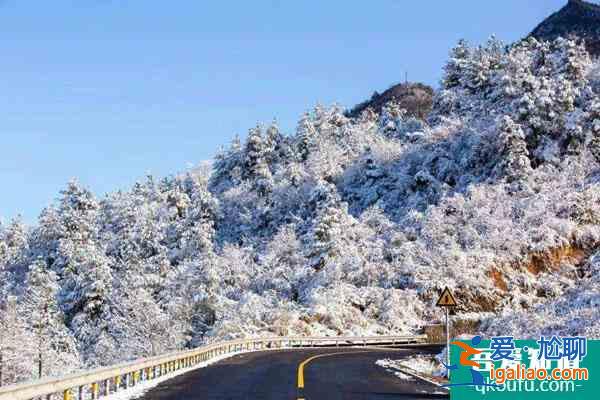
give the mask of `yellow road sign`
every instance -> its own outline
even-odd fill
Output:
[[[443,291],[438,300],[436,304],[436,306],[441,307],[456,307],[457,303],[454,297],[448,287],[446,287]]]

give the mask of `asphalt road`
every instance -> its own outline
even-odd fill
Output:
[[[438,391],[434,385],[418,380],[406,381],[398,378],[375,364],[376,360],[384,358],[399,359],[423,351],[412,349],[348,348],[334,349],[333,348],[317,349],[265,351],[252,353],[240,354],[218,362],[208,367],[194,370],[164,382],[146,392],[140,399],[147,400],[311,400],[375,400],[448,398],[434,393]]]

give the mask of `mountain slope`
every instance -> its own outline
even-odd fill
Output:
[[[553,14],[536,27],[530,35],[540,40],[553,40],[560,36],[564,37],[568,37],[572,35],[584,39],[588,50],[594,56],[600,55],[600,5],[591,3],[581,0],[569,0],[567,5],[557,12]]]
[[[407,115],[421,119],[425,119],[431,110],[432,105],[433,91],[431,87],[421,83],[400,83],[392,86],[380,94],[375,92],[370,99],[357,105],[346,113],[350,117],[357,117],[365,110],[370,109],[374,112],[379,114],[385,105],[391,102],[394,102],[407,111]]]
[[[127,191],[116,192],[99,199],[76,182],[70,183],[30,230],[17,220],[0,228],[0,327],[0,347],[8,359],[19,359],[4,368],[5,380],[16,381],[33,377],[37,349],[41,344],[49,374],[157,354],[223,338],[263,335],[317,335],[411,333],[442,315],[432,302],[445,285],[453,289],[460,303],[459,313],[472,317],[485,331],[509,333],[500,318],[515,317],[513,324],[524,337],[546,331],[600,337],[600,312],[597,306],[600,236],[600,61],[590,59],[584,47],[564,38],[542,43],[533,38],[508,48],[496,39],[474,48],[458,43],[444,69],[443,86],[436,94],[428,124],[406,115],[398,104],[390,101],[380,111],[349,119],[340,108],[316,107],[301,118],[295,133],[284,136],[275,125],[254,127],[244,142],[238,140],[216,157],[212,170],[159,179],[150,176]],[[561,313],[558,320],[534,318],[538,311],[549,318]]]

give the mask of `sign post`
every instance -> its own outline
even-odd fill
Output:
[[[443,307],[445,310],[445,324],[446,342],[447,350],[446,365],[449,366],[450,364],[450,331],[449,308],[452,307],[456,307],[457,303],[454,297],[448,287],[445,287],[436,304],[437,307]],[[448,368],[448,377],[449,379],[450,372]]]

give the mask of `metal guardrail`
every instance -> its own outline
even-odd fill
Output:
[[[419,336],[382,336],[360,337],[275,337],[233,340],[206,345],[190,350],[137,360],[113,366],[99,368],[58,378],[46,378],[30,382],[0,388],[0,400],[22,400],[41,399],[48,400],[60,396],[64,400],[83,400],[85,393],[91,393],[91,398],[95,399],[136,385],[144,381],[166,376],[182,369],[190,369],[200,363],[206,362],[218,356],[246,351],[253,351],[297,348],[409,344],[426,342],[426,335]]]

